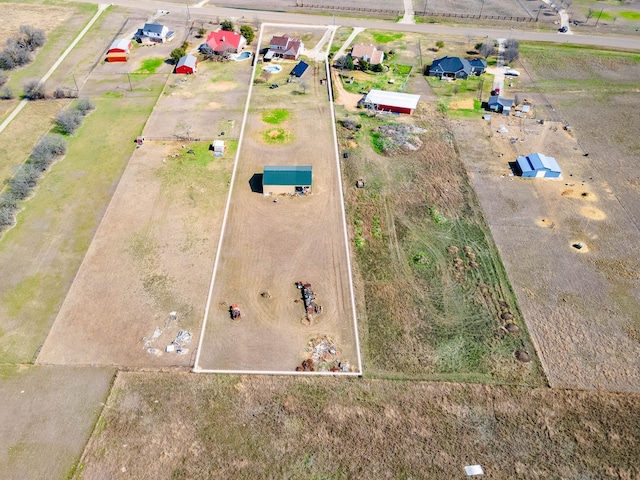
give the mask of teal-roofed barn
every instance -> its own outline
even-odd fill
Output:
[[[292,194],[306,194],[311,193],[312,181],[312,166],[265,166],[263,173],[263,193],[267,195]]]

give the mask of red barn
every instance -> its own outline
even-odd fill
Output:
[[[175,69],[175,74],[192,74],[196,73],[197,65],[197,58],[192,55],[186,55],[181,57]]]
[[[132,44],[129,39],[119,39],[114,41],[108,50],[106,60],[109,62],[126,62],[128,58],[128,55],[131,49]]]
[[[365,107],[375,110],[388,111],[398,113],[412,114],[417,107],[421,95],[406,94],[402,93],[385,91],[372,89],[366,96],[363,102]]]

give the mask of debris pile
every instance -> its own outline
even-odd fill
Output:
[[[302,291],[302,300],[303,298],[306,314],[302,319],[302,323],[306,325],[310,325],[313,319],[313,315],[317,315],[323,312],[323,307],[315,303],[315,295],[313,291],[310,283],[304,282],[296,282],[296,287]]]
[[[397,150],[404,151],[416,151],[423,145],[423,141],[418,136],[427,130],[416,126],[408,124],[402,124],[390,123],[378,127],[375,131],[381,135],[384,153],[389,154],[396,152]]]
[[[189,350],[187,347],[190,343],[193,335],[189,332],[184,330],[180,330],[173,341],[168,345],[166,347],[165,351],[168,353],[175,352],[180,355],[188,354]]]
[[[327,335],[314,337],[310,340],[306,351],[310,358],[303,361],[301,366],[296,367],[296,371],[319,371],[342,372],[349,372],[353,369],[348,362],[340,358],[341,353],[332,338]]]

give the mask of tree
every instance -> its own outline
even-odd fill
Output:
[[[383,72],[384,68],[382,64],[380,63],[371,66],[372,71],[378,73]]]
[[[186,49],[182,47],[180,47],[175,49],[171,52],[170,57],[172,60],[174,64],[177,64],[182,57],[186,55]]]
[[[31,62],[32,58],[30,53],[26,46],[19,44],[15,39],[11,38],[6,41],[5,49],[0,54],[0,69],[8,70],[25,65]]]
[[[32,51],[44,45],[46,40],[46,36],[44,30],[35,28],[29,25],[21,25],[17,37],[17,43],[24,45],[27,50]]]
[[[225,20],[221,22],[221,29],[225,31],[234,31],[235,28],[233,23],[229,20]]]
[[[364,58],[360,58],[362,59],[359,59],[358,64],[359,69],[364,72],[368,71],[371,67],[370,62],[364,59]]]
[[[75,109],[70,110],[65,110],[58,113],[56,117],[56,123],[60,131],[68,135],[72,135],[77,129],[81,125],[83,116],[81,112]]]
[[[254,40],[255,36],[255,34],[253,28],[249,25],[244,25],[240,27],[240,34],[246,39],[247,45],[250,45],[253,40]]]
[[[345,70],[353,70],[354,68],[354,63],[352,58],[350,55],[346,55],[341,57],[336,60],[335,65],[338,68]]]
[[[4,87],[0,92],[0,99],[5,100],[9,100],[14,98],[14,95],[12,90],[8,87]]]
[[[28,80],[24,85],[24,91],[25,97],[29,100],[34,100],[41,99],[45,98],[44,85],[40,81],[36,80]]]
[[[96,109],[95,104],[91,99],[85,98],[79,98],[75,106],[75,109],[79,111],[83,116],[86,116],[89,112],[90,111]]]
[[[503,57],[506,63],[511,63],[519,57],[519,44],[517,40],[513,39],[510,39],[505,42],[505,48],[503,53]]]
[[[478,49],[479,52],[481,56],[482,56],[486,59],[490,56],[495,55],[496,51],[496,49],[493,43],[482,43]]]
[[[438,41],[436,41],[435,45],[437,50],[444,48],[445,44],[444,41],[440,40]]]

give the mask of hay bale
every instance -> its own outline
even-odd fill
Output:
[[[504,320],[511,320],[515,317],[509,312],[504,312],[499,316]]]
[[[519,349],[515,351],[515,357],[519,362],[526,363],[530,362],[531,360],[530,356],[527,351],[526,351],[522,349]]]
[[[505,325],[505,329],[510,333],[518,333],[520,330],[518,326],[516,324],[512,323],[508,323]]]
[[[447,252],[452,255],[457,253],[459,250],[458,246],[452,245],[448,247],[447,248]]]

